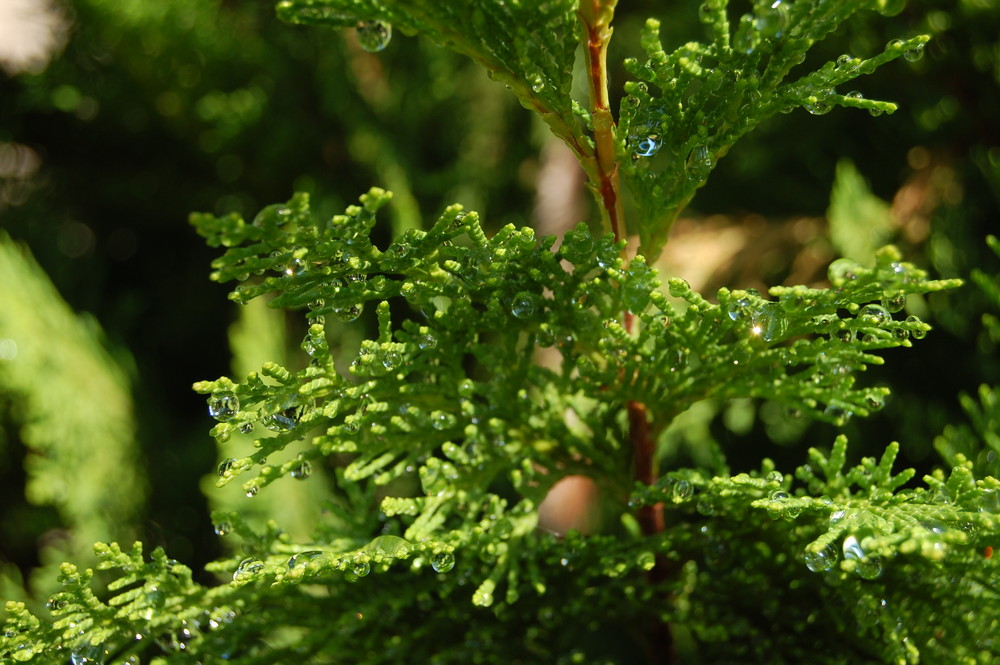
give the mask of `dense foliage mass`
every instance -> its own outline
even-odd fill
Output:
[[[218,467],[218,488],[237,482],[249,503],[301,483],[318,508],[305,536],[286,532],[280,500],[261,515],[235,501],[213,515],[217,535],[237,545],[207,568],[227,581],[218,587],[202,583],[161,548],[98,543],[96,571],[65,563],[44,617],[21,601],[7,603],[0,652],[5,660],[44,663],[384,662],[485,663],[992,663],[1000,656],[1000,616],[993,548],[1000,533],[997,396],[988,386],[963,402],[973,426],[948,429],[935,443],[946,465],[923,476],[894,466],[901,444],[851,464],[847,436],[815,442],[786,470],[759,454],[755,470],[735,473],[713,437],[691,437],[689,460],[677,464],[675,427],[704,404],[754,399],[768,405],[775,431],[812,419],[839,426],[882,410],[891,389],[862,380],[888,350],[920,343],[932,328],[907,308],[962,282],[933,279],[892,245],[880,248],[867,265],[848,257],[830,263],[826,286],[774,286],[766,292],[725,287],[703,296],[681,278],[662,279],[654,266],[677,216],[738,139],[772,116],[799,107],[819,116],[839,105],[879,115],[896,107],[835,88],[898,58],[919,59],[927,36],[892,41],[869,58],[845,55],[804,75],[792,74],[816,44],[859,11],[896,15],[906,3],[895,0],[758,2],[742,17],[724,0],[707,0],[697,10],[710,38],[665,52],[656,20],[647,21],[640,40],[645,57],[624,63],[631,77],[617,114],[609,103],[606,59],[615,9],[614,1],[284,0],[277,13],[290,22],[354,29],[361,48],[380,52],[396,32],[419,35],[473,59],[539,117],[582,165],[603,223],[597,232],[581,224],[556,238],[510,224],[488,234],[477,213],[454,204],[428,225],[396,224],[393,238],[382,240],[377,220],[394,206],[392,193],[374,187],[341,214],[317,214],[305,192],[250,215],[198,213],[190,221],[211,247],[224,249],[212,264],[214,281],[236,283],[229,297],[252,312],[256,302],[301,315],[299,354],[195,385],[217,423],[210,432],[226,455]],[[587,478],[599,494],[575,528],[554,525],[543,509],[566,478]],[[999,307],[998,279],[979,271],[974,279]],[[591,95],[575,99],[574,71],[583,70]],[[626,207],[620,179],[635,200]]]

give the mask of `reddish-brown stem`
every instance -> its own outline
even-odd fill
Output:
[[[580,0],[580,16],[586,31],[586,53],[588,61],[588,77],[591,96],[591,118],[593,127],[596,157],[596,172],[587,174],[595,181],[591,183],[598,193],[616,242],[625,238],[625,227],[620,192],[620,187],[615,148],[614,120],[611,113],[607,82],[606,54],[612,31],[611,26],[616,0]]]
[[[617,0],[580,0],[579,11],[585,30],[586,48],[591,98],[591,115],[595,148],[595,160],[587,170],[592,186],[598,194],[616,243],[626,238],[617,163],[614,119],[611,113],[608,93],[606,59],[607,47],[612,33],[611,24]],[[646,485],[651,485],[656,481],[655,446],[645,404],[637,400],[630,400],[627,404],[630,443],[632,447],[636,479]],[[676,657],[670,625],[655,620],[649,631],[650,662],[659,665],[675,665]],[[663,504],[641,507],[637,516],[643,535],[652,536],[664,532]],[[646,574],[649,582],[653,586],[661,586],[669,576],[667,561],[658,556],[656,566]],[[631,333],[635,326],[635,316],[626,310],[622,318],[624,328]],[[623,259],[627,260],[623,248]]]
[[[656,474],[654,459],[654,444],[651,434],[645,405],[637,401],[629,401],[627,405],[629,424],[629,433],[632,445],[636,480],[646,485],[651,485],[655,482]],[[645,506],[640,509],[638,518],[643,534],[648,536],[663,532],[665,528],[662,503],[649,506]]]

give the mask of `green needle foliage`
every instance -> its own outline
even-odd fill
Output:
[[[60,297],[47,277],[28,253],[0,232],[0,284],[17,286],[0,289],[0,381],[5,388],[2,405],[10,409],[18,428],[16,436],[31,453],[27,458],[25,496],[32,505],[54,507],[75,536],[48,555],[88,557],[92,541],[102,538],[132,538],[145,490],[135,442],[135,427],[128,375],[119,360],[109,353],[101,330],[92,319],[78,317]],[[20,518],[39,527],[47,522],[42,510],[22,513]],[[14,446],[12,440],[0,439],[0,449]]]
[[[708,297],[650,267],[679,212],[736,140],[768,117],[800,106],[817,115],[839,105],[881,114],[896,107],[834,89],[900,56],[917,57],[927,37],[894,42],[870,58],[846,56],[788,80],[811,46],[860,10],[898,13],[905,3],[894,0],[758,2],[739,19],[724,0],[707,0],[699,11],[710,40],[665,53],[652,19],[641,37],[648,61],[625,63],[632,76],[616,122],[608,106],[604,60],[615,2],[287,0],[277,10],[290,22],[356,28],[361,45],[378,51],[396,31],[419,34],[477,60],[571,147],[587,174],[606,227],[595,233],[582,224],[556,239],[509,225],[488,237],[476,213],[453,204],[425,229],[409,228],[379,248],[372,234],[392,194],[374,187],[338,216],[314,215],[306,193],[264,209],[253,219],[195,213],[191,221],[210,246],[225,249],[213,263],[212,280],[236,283],[229,297],[244,306],[257,299],[305,318],[300,361],[267,362],[254,372],[195,383],[217,423],[210,433],[230,455],[218,466],[218,486],[237,483],[250,502],[286,483],[321,483],[319,516],[308,539],[291,538],[277,509],[268,522],[249,511],[225,510],[214,513],[217,534],[240,544],[208,568],[228,583],[206,587],[163,551],[98,543],[95,550],[108,584],[93,584],[94,572],[65,563],[46,618],[19,603],[8,603],[0,650],[4,662],[63,663],[400,663],[994,663],[1000,655],[1000,609],[993,552],[1000,530],[995,395],[984,388],[981,406],[967,405],[975,427],[945,434],[938,444],[947,465],[915,481],[916,471],[893,469],[900,444],[850,466],[846,437],[802,453],[804,465],[785,473],[765,458],[754,472],[731,473],[722,447],[706,442],[705,465],[658,471],[660,443],[675,420],[703,400],[759,399],[783,406],[791,417],[839,424],[881,410],[890,389],[863,385],[863,371],[884,361],[880,352],[923,339],[931,326],[903,312],[907,299],[959,286],[958,280],[934,280],[890,246],[878,250],[869,266],[842,258],[829,265],[829,288],[773,287],[765,294],[724,288]],[[584,475],[600,489],[602,523],[590,533],[551,531],[540,509],[558,481]],[[619,175],[635,197],[639,255],[626,258]],[[585,102],[572,97],[578,46],[584,46],[591,97]],[[353,346],[343,341],[370,322],[375,332]]]

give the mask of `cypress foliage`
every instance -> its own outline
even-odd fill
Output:
[[[993,548],[1000,533],[996,390],[962,398],[971,423],[948,430],[935,441],[944,465],[923,477],[894,465],[901,444],[889,443],[880,457],[852,458],[845,435],[801,451],[802,466],[782,470],[765,457],[754,472],[731,473],[723,448],[707,441],[696,465],[660,469],[668,428],[703,400],[757,399],[780,405],[789,416],[840,424],[881,410],[890,389],[865,385],[865,368],[883,363],[883,350],[920,343],[931,326],[904,311],[907,299],[956,287],[959,280],[934,280],[890,246],[879,249],[868,266],[843,258],[829,265],[829,288],[773,287],[766,294],[729,288],[701,295],[680,278],[662,278],[653,266],[675,219],[736,140],[770,117],[800,107],[817,116],[837,107],[879,115],[896,106],[835,89],[900,57],[918,58],[927,36],[895,41],[868,59],[845,56],[802,75],[795,70],[813,45],[861,10],[897,14],[905,3],[897,0],[758,1],[741,17],[726,0],[706,0],[698,10],[710,40],[663,51],[658,21],[648,20],[640,42],[648,60],[625,62],[631,81],[617,113],[610,107],[605,60],[614,17],[615,0],[521,2],[514,0],[284,0],[277,13],[288,22],[356,29],[361,46],[377,52],[397,32],[420,35],[477,61],[562,139],[581,163],[603,220],[597,232],[582,224],[556,239],[510,225],[489,236],[476,213],[452,204],[427,229],[407,228],[381,248],[371,234],[393,195],[376,187],[332,219],[316,216],[303,192],[254,216],[192,214],[195,230],[221,251],[210,278],[235,285],[229,298],[302,314],[304,364],[265,362],[254,372],[195,383],[216,423],[210,434],[231,454],[218,466],[218,486],[237,483],[250,502],[288,483],[314,483],[321,510],[308,538],[290,537],[277,510],[266,523],[234,509],[214,513],[217,534],[240,544],[210,566],[226,583],[205,587],[163,550],[98,543],[96,568],[112,581],[95,586],[94,571],[65,563],[44,618],[11,601],[0,638],[3,662],[64,663],[400,663],[993,663],[1000,657],[1000,617]],[[553,529],[540,510],[560,480],[585,476],[600,490],[600,514],[587,529]],[[590,97],[574,99],[573,77],[580,47]],[[351,348],[342,338],[373,319],[378,333]],[[974,278],[1000,307],[996,278],[979,272]],[[636,219],[625,219],[621,182],[636,200]],[[637,252],[625,252],[629,236],[638,238]]]

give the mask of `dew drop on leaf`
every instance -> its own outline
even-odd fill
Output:
[[[781,37],[788,26],[789,20],[789,13],[788,4],[780,0],[775,0],[769,6],[765,5],[759,9],[755,22],[755,26],[762,36],[769,39]]]
[[[650,135],[645,137],[635,139],[633,154],[635,158],[648,157],[652,157],[660,150],[662,143],[657,135]]]
[[[382,364],[387,371],[393,371],[398,368],[402,361],[402,357],[399,352],[392,350],[388,350],[383,353],[381,357]]]
[[[298,424],[299,414],[299,407],[295,406],[290,406],[275,413],[267,416],[263,419],[264,425],[268,430],[279,432],[288,431],[292,429]]]
[[[834,286],[841,286],[850,281],[856,280],[861,267],[857,262],[850,259],[842,258],[836,260],[831,263],[828,269],[828,278]]]
[[[333,314],[341,321],[347,323],[355,321],[360,316],[363,311],[363,305],[359,304],[333,309]]]
[[[306,262],[299,258],[293,258],[285,265],[284,272],[285,276],[293,277],[298,276],[304,273],[306,269]]]
[[[366,51],[374,53],[381,51],[386,48],[390,41],[392,36],[392,26],[388,22],[375,20],[373,21],[362,21],[357,24],[356,31],[359,45]]]
[[[884,294],[881,300],[881,304],[889,313],[896,313],[904,309],[906,302],[906,295],[902,292]]]
[[[234,465],[236,461],[234,458],[227,458],[218,465],[217,471],[220,477],[225,475],[231,470]]]
[[[455,558],[453,554],[449,552],[440,552],[432,556],[431,565],[434,571],[440,573],[446,573],[453,569],[455,562]]]
[[[892,319],[891,316],[884,306],[872,304],[868,304],[862,308],[859,315],[859,320],[867,325],[878,326],[883,324]]]
[[[242,560],[239,564],[233,575],[233,580],[238,582],[247,581],[264,571],[265,565],[263,561],[256,557],[249,557]]]
[[[307,460],[302,460],[299,464],[291,469],[290,474],[292,478],[300,480],[305,480],[311,475],[312,471],[311,463]]]
[[[687,158],[685,165],[688,178],[693,181],[700,181],[705,179],[711,171],[714,165],[714,159],[707,146],[703,145],[697,145],[692,149]]]
[[[671,491],[672,498],[676,502],[681,502],[687,500],[693,495],[694,489],[690,482],[686,480],[680,479],[672,484]]]
[[[803,106],[811,115],[824,115],[828,113],[832,110],[832,106],[824,97],[815,95],[803,102]]]
[[[915,329],[909,332],[914,339],[922,339],[926,337],[927,332],[924,330]],[[916,324],[920,324],[921,322],[919,318],[915,316],[908,316],[906,320],[907,323]]]
[[[352,564],[351,572],[358,577],[365,577],[370,573],[371,567],[369,561],[362,559],[358,559]]]
[[[511,312],[515,318],[526,319],[532,317],[537,309],[536,302],[537,299],[535,295],[526,291],[522,291],[515,295],[511,303]]]
[[[214,528],[215,533],[219,536],[224,536],[231,532],[232,528],[231,524],[228,522],[221,522],[216,524]]]
[[[252,223],[253,226],[264,228],[276,228],[291,220],[292,211],[289,207],[283,204],[275,204],[263,208],[255,217]]]
[[[905,50],[903,56],[905,60],[912,63],[920,60],[923,56],[925,48],[923,44],[918,44],[912,48]]]
[[[239,411],[240,405],[239,398],[232,392],[227,391],[213,394],[208,400],[208,408],[210,416],[222,422],[228,421]]]
[[[767,342],[775,341],[784,335],[788,326],[788,319],[779,303],[769,302],[763,304],[751,313],[751,332]]]
[[[871,555],[862,549],[859,539],[852,534],[845,537],[842,547],[843,553],[845,560],[851,560],[855,561],[855,573],[863,579],[869,580],[873,580],[882,575],[882,565],[881,558],[876,555]]]

